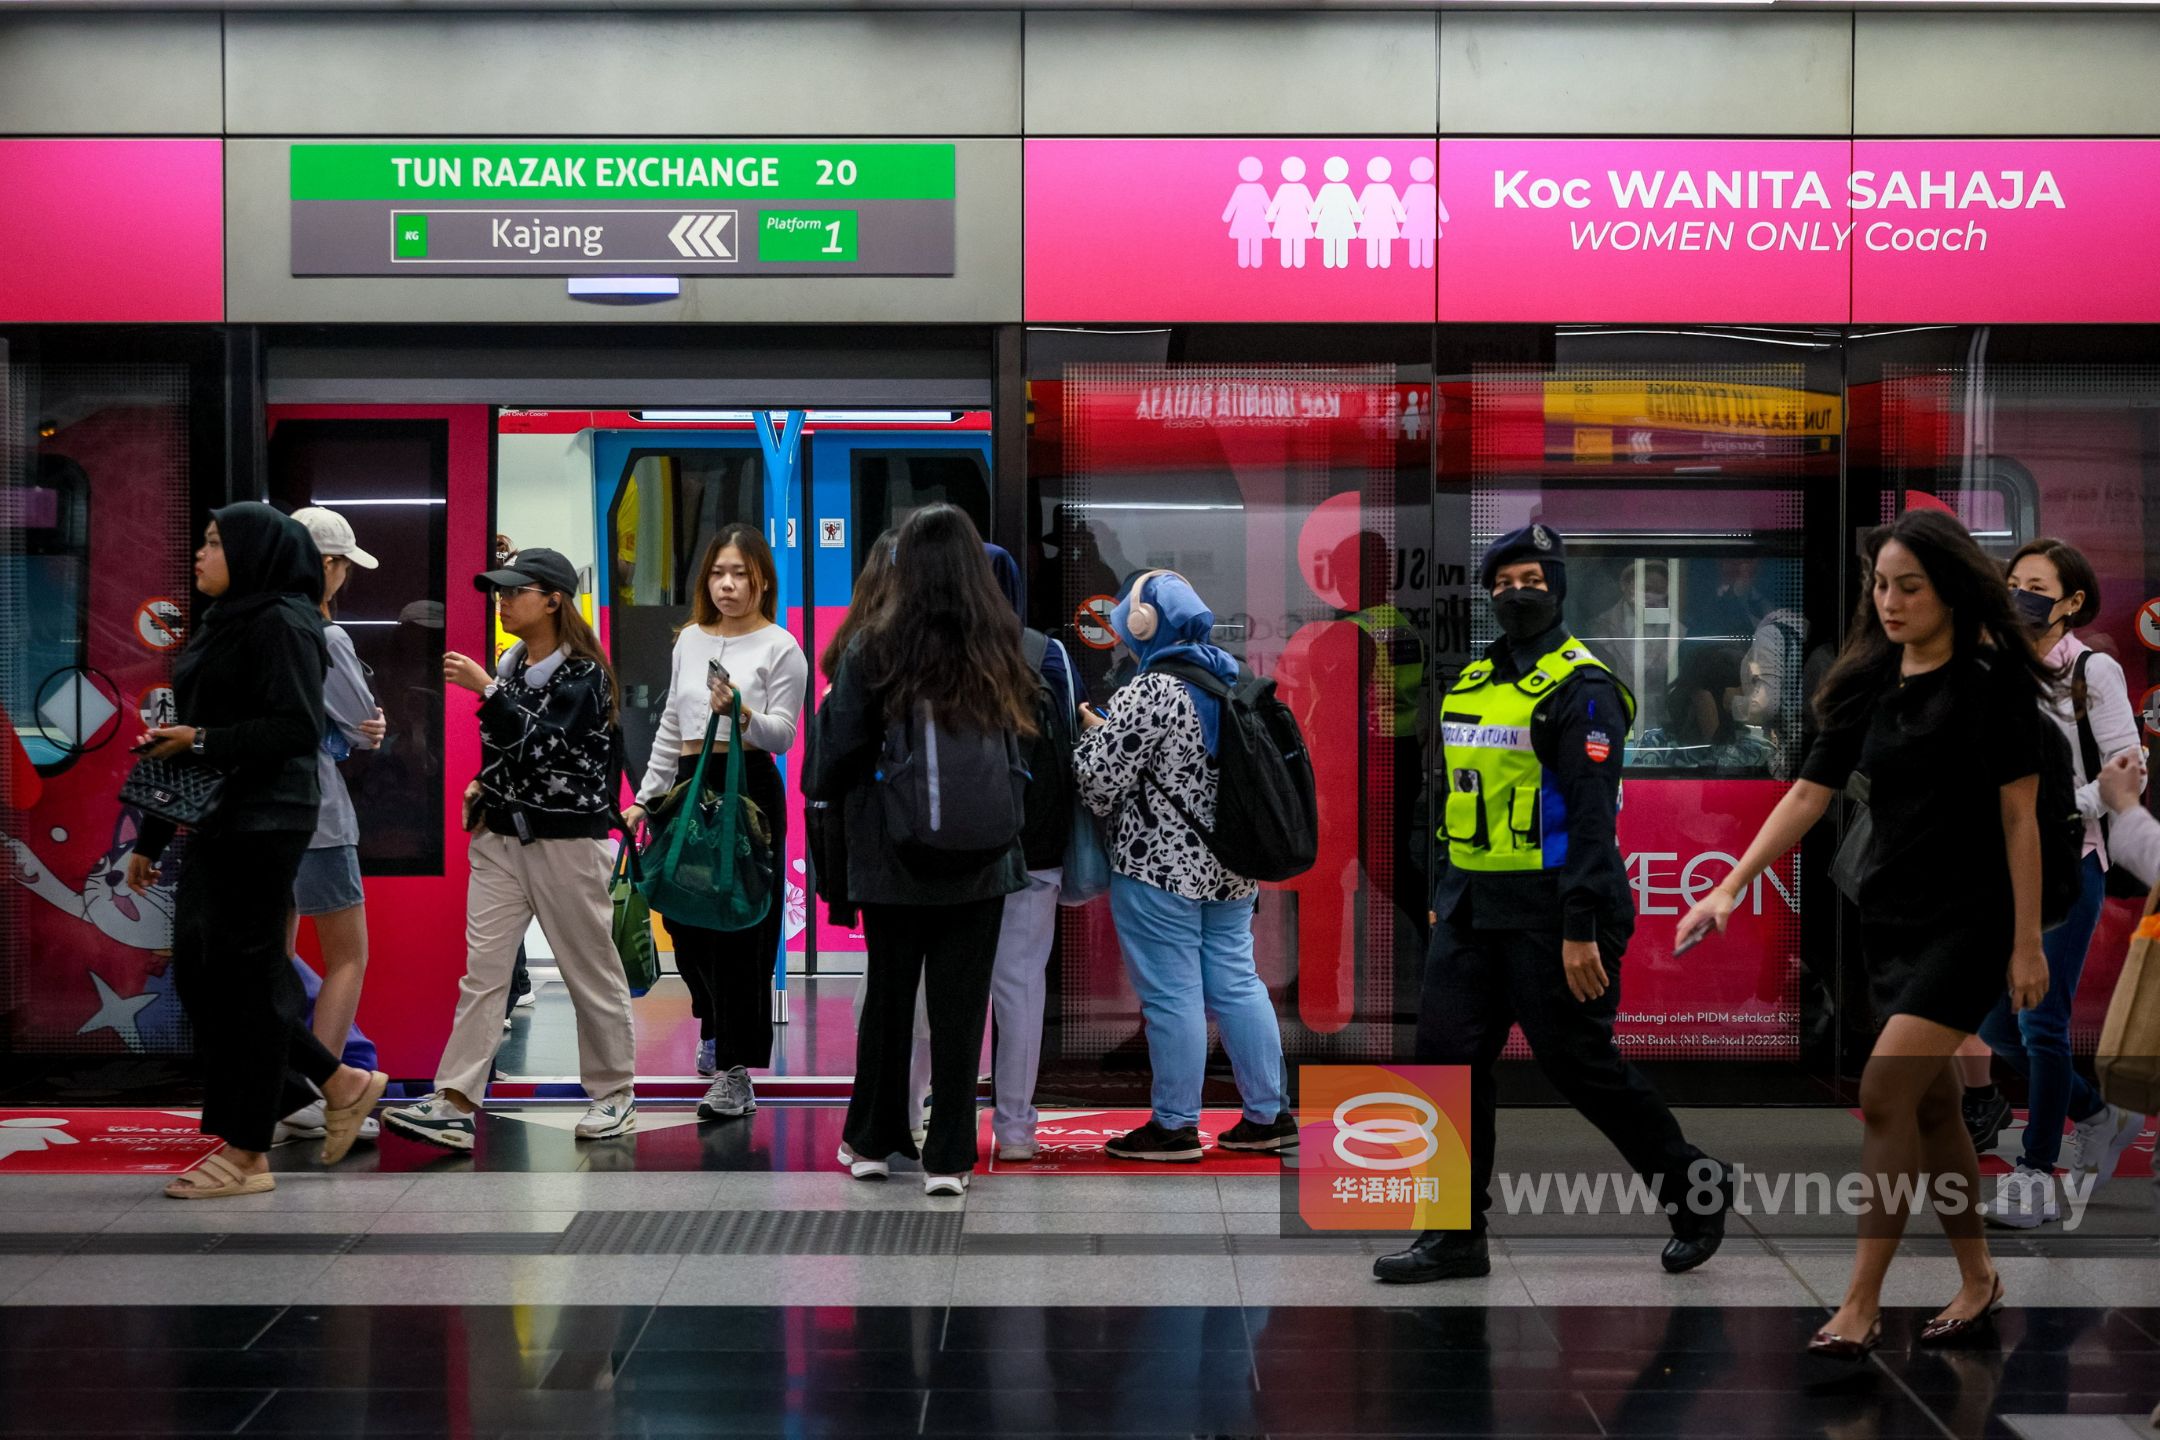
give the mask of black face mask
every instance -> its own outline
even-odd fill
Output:
[[[2055,598],[2036,592],[2020,589],[2011,592],[2013,603],[2031,629],[2042,632],[2050,628],[2054,608],[2058,602]]]
[[[1530,588],[1517,588],[1502,591],[1493,597],[1492,603],[1500,628],[1509,639],[1520,642],[1532,639],[1551,629],[1559,618],[1560,602],[1550,591]]]

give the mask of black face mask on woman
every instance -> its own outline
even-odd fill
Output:
[[[2030,629],[2043,632],[2050,627],[2054,608],[2058,601],[2053,597],[2029,590],[2020,589],[2011,591],[2013,602]]]
[[[1530,640],[1551,629],[1559,620],[1560,602],[1550,591],[1530,588],[1515,588],[1501,591],[1492,597],[1493,608],[1502,632],[1511,640],[1521,642]]]

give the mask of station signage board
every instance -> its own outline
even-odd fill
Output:
[[[1325,140],[1041,140],[1027,142],[1026,318],[1038,321],[1897,323],[2160,323],[2160,268],[2143,263],[2142,245],[2160,224],[2160,140],[1442,139],[1436,142],[1333,137]],[[1145,244],[1105,244],[1106,227],[1145,217]]]
[[[693,275],[697,276],[952,275],[955,264],[955,147],[950,144],[793,144],[708,140],[662,143],[295,144],[290,148],[291,272],[294,276],[427,275]]]

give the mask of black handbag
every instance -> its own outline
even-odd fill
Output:
[[[1830,868],[1830,878],[1839,891],[1854,904],[1859,903],[1861,886],[1867,871],[1872,845],[1872,818],[1868,803],[1872,784],[1866,774],[1856,771],[1849,776],[1844,793],[1854,803],[1845,834]]]
[[[181,827],[197,827],[214,814],[223,796],[226,774],[190,754],[167,759],[145,756],[138,760],[118,792],[121,803]]]

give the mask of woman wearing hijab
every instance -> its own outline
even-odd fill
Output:
[[[1138,675],[1114,695],[1108,715],[1083,706],[1074,772],[1085,804],[1110,822],[1111,906],[1126,964],[1145,1017],[1153,1078],[1151,1120],[1105,1147],[1121,1159],[1192,1163],[1203,1158],[1198,1124],[1210,1018],[1217,1021],[1243,1104],[1242,1120],[1216,1140],[1225,1149],[1272,1150],[1293,1140],[1297,1129],[1287,1106],[1280,1030],[1267,990],[1255,971],[1251,927],[1259,885],[1225,868],[1186,819],[1212,827],[1217,807],[1220,701],[1157,667],[1167,660],[1198,666],[1227,682],[1239,674],[1236,659],[1209,642],[1215,618],[1184,578],[1167,570],[1142,574],[1111,614],[1112,630],[1138,663]]]
[[[387,1085],[387,1075],[342,1065],[303,1024],[304,994],[286,947],[286,916],[299,866],[314,831],[320,799],[315,756],[325,725],[323,698],[328,658],[318,609],[324,581],[320,556],[305,527],[265,505],[245,502],[214,511],[194,567],[197,588],[208,599],[174,668],[177,723],[140,735],[137,745],[164,760],[190,753],[227,777],[217,809],[193,834],[179,886],[174,929],[174,976],[205,1073],[201,1129],[228,1146],[165,1187],[172,1199],[207,1199],[273,1190],[266,1158],[278,1120],[314,1100],[303,1079],[325,1098],[324,1164],[342,1158]],[[140,894],[157,882],[159,859],[175,833],[172,824],[147,816],[128,866],[128,884]]]

